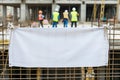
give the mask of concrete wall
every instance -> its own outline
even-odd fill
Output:
[[[81,4],[84,0],[55,0],[56,3],[65,4]],[[25,0],[25,4],[26,3],[30,4],[28,3],[32,4],[30,3],[35,4],[44,3],[42,4],[47,3],[51,3],[54,1],[52,0]],[[0,0],[0,4],[17,4],[22,3],[22,0]],[[106,0],[105,3],[108,4],[116,4],[117,2],[117,0]],[[85,0],[86,3],[91,4],[92,4],[96,1],[92,0]],[[100,1],[101,0],[97,1],[96,2],[100,4],[102,0]]]
[[[120,22],[120,0],[118,0],[118,6],[117,4],[118,10],[117,8],[118,12],[117,14],[118,18],[118,22]]]

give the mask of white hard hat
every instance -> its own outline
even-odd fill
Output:
[[[59,11],[56,7],[55,10],[56,11],[58,12]]]
[[[76,9],[77,8],[73,7],[72,10],[75,11]]]
[[[65,10],[65,12],[68,12],[68,10]]]

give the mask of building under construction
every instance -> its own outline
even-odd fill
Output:
[[[40,9],[44,11],[43,12],[45,16],[46,19],[50,20],[51,18],[52,11],[54,11],[55,5],[59,5],[60,7],[60,11],[59,11],[61,15],[61,19],[62,17],[62,15],[63,11],[67,9],[70,12],[74,6],[75,7],[76,7],[78,13],[80,14],[79,19],[79,20],[83,22],[84,21],[91,21],[93,17],[93,15],[96,19],[98,18],[100,14],[99,14],[101,10],[101,4],[105,4],[104,11],[104,15],[109,19],[113,18],[113,16],[117,16],[117,18],[120,22],[120,15],[118,15],[120,10],[120,4],[119,0],[0,0],[1,8],[1,15],[2,19],[6,20],[5,19],[6,17],[8,12],[7,10],[7,6],[9,6],[13,8],[14,9],[10,12],[8,13],[12,13],[14,14],[13,17],[13,21],[18,21],[16,20],[20,19],[18,20],[22,22],[31,20],[33,21],[38,19],[38,12]],[[94,15],[92,14],[96,13],[96,15]],[[94,8],[95,5],[96,11]]]
[[[110,47],[109,45],[109,62],[108,66],[102,67],[96,67],[92,68],[88,67],[62,68],[31,68],[13,67],[9,67],[8,64],[8,48],[9,42],[8,37],[8,33],[5,33],[9,30],[8,29],[5,25],[1,25],[0,30],[0,76],[0,80],[120,80],[120,25],[116,23],[120,21],[120,0],[0,0],[1,9],[0,12],[1,21],[4,23],[8,22],[7,21],[7,14],[11,13],[12,15],[12,21],[14,22],[18,21],[17,22],[23,23],[21,22],[37,21],[38,17],[38,11],[42,9],[45,16],[45,18],[49,20],[51,19],[51,15],[54,10],[54,9],[58,4],[60,7],[60,11],[61,17],[62,19],[62,15],[63,11],[67,9],[70,12],[74,6],[80,15],[78,20],[82,22],[89,21],[98,21],[99,16],[100,17],[102,3],[104,6],[104,17],[107,17],[107,19],[113,19],[113,22],[110,24],[114,27],[112,29],[108,30],[109,35],[108,35]],[[13,7],[12,8],[12,12],[10,11],[9,13],[7,10],[7,6]],[[86,77],[87,73],[91,73],[88,76],[87,75]],[[116,15],[116,19],[115,17]],[[117,22],[116,20],[117,18]]]

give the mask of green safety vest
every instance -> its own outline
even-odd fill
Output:
[[[77,17],[78,13],[76,11],[72,11],[71,14],[71,21],[78,21]]]
[[[53,21],[59,22],[58,21],[59,13],[57,12],[53,12]]]

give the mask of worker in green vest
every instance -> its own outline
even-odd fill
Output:
[[[74,23],[75,27],[77,27],[77,23],[79,14],[77,12],[75,7],[73,7],[71,13],[70,12],[71,18],[71,26],[72,28]]]
[[[55,10],[52,15],[52,19],[53,21],[52,25],[53,29],[55,27],[57,27],[58,22],[60,18],[59,12],[58,11],[60,10],[56,9]]]

